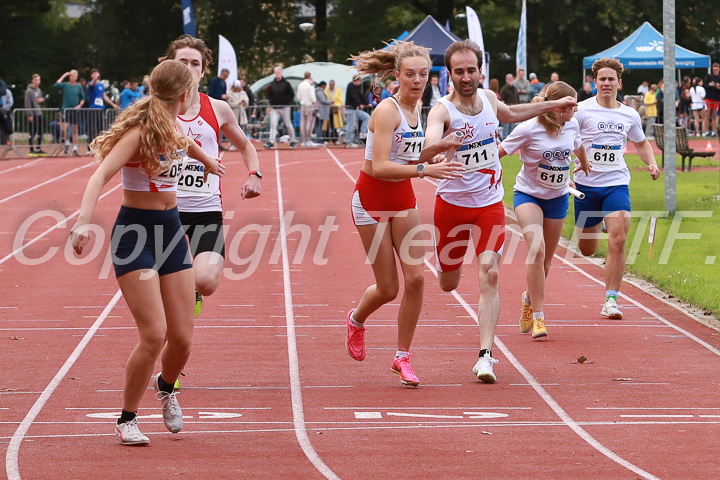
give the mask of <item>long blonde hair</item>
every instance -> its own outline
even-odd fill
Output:
[[[555,81],[546,86],[541,93],[533,98],[532,103],[536,103],[541,102],[561,99],[567,96],[571,96],[577,99],[577,93],[574,88],[562,81]],[[538,116],[538,121],[546,130],[551,136],[556,137],[561,133],[563,124],[558,121],[553,112],[548,112]]]
[[[375,50],[362,52],[357,55],[353,55],[349,58],[356,63],[356,67],[360,75],[369,74],[378,74],[379,81],[383,81],[397,71],[399,72],[402,60],[409,57],[418,57],[425,58],[430,66],[432,63],[429,53],[430,49],[417,45],[413,42],[397,41],[393,44],[389,45],[389,48],[382,50]]]
[[[185,64],[174,60],[168,60],[156,65],[150,76],[150,91],[148,96],[131,106],[120,115],[110,128],[93,141],[90,147],[96,158],[97,163],[101,163],[123,136],[134,127],[140,126],[140,167],[151,176],[165,168],[167,164],[180,156],[179,150],[187,150],[189,143],[186,136],[178,133],[175,128],[176,118],[169,112],[168,105],[180,100],[183,94],[193,87],[193,75]],[[167,160],[164,165],[160,160],[160,153]]]

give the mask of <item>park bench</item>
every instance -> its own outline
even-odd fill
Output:
[[[692,159],[696,157],[708,158],[714,156],[716,152],[710,151],[696,151],[689,147],[687,136],[687,129],[684,127],[676,127],[676,153],[682,157],[681,164],[681,171],[685,171],[685,160],[688,159],[688,171],[691,171]],[[653,124],[655,140],[658,147],[661,151],[664,151],[664,125]],[[662,165],[664,169],[664,158],[663,156]]]

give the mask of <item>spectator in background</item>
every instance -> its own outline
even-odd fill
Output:
[[[105,101],[117,110],[120,107],[112,101],[107,95],[98,68],[91,69],[91,80],[88,85],[87,99],[89,110],[86,111],[88,125],[88,137],[87,141],[89,145],[99,134],[105,128]]]
[[[656,122],[658,113],[656,92],[658,88],[657,84],[652,84],[649,89],[648,93],[645,94],[644,99],[644,104],[646,108],[646,113],[647,119],[645,129],[645,136],[649,139],[654,139],[654,133],[653,126]]]
[[[226,81],[229,76],[229,69],[222,69],[219,76],[215,77],[211,79],[208,85],[208,90],[207,95],[218,100],[228,100],[227,89],[227,85]]]
[[[703,126],[707,136],[717,136],[718,124],[718,111],[720,108],[720,64],[715,62],[712,66],[712,72],[707,74],[704,81],[704,85],[706,93],[705,101],[708,113],[707,114]]]
[[[559,74],[556,72],[552,72],[550,76],[550,81],[547,83],[549,84],[559,80]]]
[[[322,142],[328,138],[328,129],[330,117],[330,106],[333,102],[327,98],[325,91],[327,84],[325,81],[320,81],[315,88],[315,92],[318,109],[317,111],[318,115],[315,131],[318,142]]]
[[[245,78],[240,79],[242,89],[246,94],[248,98],[248,105],[247,112],[249,118],[255,117],[255,111],[254,109],[256,102],[254,95]]]
[[[247,108],[249,104],[248,96],[242,87],[242,84],[240,80],[235,80],[230,92],[228,94],[228,98],[227,100],[242,130],[246,132],[247,122],[248,124]]]
[[[439,87],[439,80],[438,76],[432,76],[427,84],[422,97],[422,104],[425,109],[433,107],[443,95],[442,94]]]
[[[587,74],[584,81],[591,84],[591,92],[592,96],[596,95],[597,91],[594,79],[592,75],[593,74]]]
[[[590,82],[585,82],[582,89],[578,92],[578,102],[580,102],[588,99],[594,96],[592,92],[592,86]]]
[[[367,128],[370,117],[368,113],[363,110],[365,103],[362,93],[361,77],[357,74],[348,85],[346,91],[346,99],[345,104],[347,121],[346,138],[346,148],[356,148],[360,147],[358,140],[358,131],[359,133],[359,138],[363,138],[367,132]]]
[[[531,96],[530,83],[525,77],[525,72],[523,69],[519,69],[517,73],[517,78],[514,80],[513,85],[516,89],[518,93],[518,99],[519,103],[529,103],[532,98]]]
[[[514,85],[514,76],[510,73],[506,75],[506,84],[500,89],[500,100],[508,106],[520,104],[519,99],[518,92]],[[508,124],[503,122],[502,129],[502,139],[506,138],[518,124],[512,123]]]
[[[30,150],[29,155],[32,157],[47,155],[41,149],[43,130],[43,121],[41,109],[41,105],[45,100],[42,92],[39,86],[41,82],[41,76],[36,73],[32,77],[31,83],[27,85],[25,94],[24,107],[27,111],[29,126],[29,140]],[[34,139],[37,138],[36,147],[33,147]]]
[[[382,96],[382,87],[379,85],[375,85],[369,93],[368,91],[368,100],[367,104],[370,108],[368,109],[370,113],[379,104],[382,99],[381,94]]]
[[[499,85],[499,80],[495,78],[491,78],[489,82],[489,89],[493,91],[496,95],[498,100],[500,100]],[[450,93],[452,92],[447,92]]]
[[[4,93],[1,98],[2,102],[2,108],[9,112],[10,112],[14,104],[14,98],[10,88],[6,88]]]
[[[648,81],[644,81],[638,86],[637,90],[637,94],[642,95],[644,96],[649,90],[649,83]]]
[[[334,80],[330,80],[327,88],[325,91],[327,97],[332,103],[330,109],[329,141],[333,142],[337,141],[338,133],[337,135],[337,130],[343,128],[344,101],[342,92],[337,88]]]
[[[134,103],[139,99],[140,92],[137,90],[138,82],[136,81],[131,82],[126,79],[123,83],[124,88],[120,95],[120,108],[124,110]]]
[[[65,144],[64,154],[68,154],[70,142],[68,136],[68,126],[72,124],[73,136],[73,141],[77,142],[79,136],[78,125],[81,119],[79,110],[85,103],[85,94],[81,85],[77,82],[78,78],[78,71],[74,69],[63,74],[55,83],[54,87],[62,91],[62,104],[61,109],[63,113],[63,117],[61,125],[61,131]],[[79,156],[77,143],[73,144],[73,155]],[[62,81],[68,76],[68,83]]]
[[[530,85],[531,99],[538,95],[542,89],[545,85],[545,83],[539,81],[535,73],[530,73],[529,76]]]
[[[282,75],[283,71],[282,67],[278,66],[274,68],[274,79],[267,88],[268,97],[270,104],[273,108],[271,115],[270,126],[271,124],[269,141],[264,145],[268,148],[273,148],[278,132],[278,119],[281,117],[289,135],[290,147],[294,148],[296,144],[295,137],[295,131],[291,119],[291,110],[290,105],[294,102],[295,94],[292,86]]]
[[[137,99],[141,99],[148,95],[150,90],[150,79],[149,75],[145,75],[142,80],[142,84],[138,86],[139,98]]]
[[[706,92],[703,86],[703,79],[696,77],[693,81],[693,85],[690,90],[691,100],[691,104],[693,123],[695,127],[694,135],[698,136],[702,135],[701,127],[706,121],[707,110],[705,100],[706,96]]]
[[[297,98],[301,106],[301,120],[300,127],[301,147],[314,147],[318,145],[311,141],[313,129],[315,112],[317,107],[317,103],[314,85],[310,71],[304,73],[304,80],[298,85],[297,94]]]

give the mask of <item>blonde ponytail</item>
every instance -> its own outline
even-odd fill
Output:
[[[377,74],[380,82],[392,75],[398,70],[399,73],[402,60],[409,57],[421,57],[427,59],[429,67],[432,63],[429,54],[430,49],[417,45],[413,42],[398,41],[389,45],[387,49],[361,52],[357,55],[353,55],[348,59],[356,62],[356,67],[360,75],[371,74]]]
[[[179,157],[179,150],[186,150],[188,146],[188,138],[175,130],[175,119],[167,105],[178,101],[192,88],[193,80],[192,73],[183,63],[173,60],[168,60],[161,63],[154,68],[150,78],[151,94],[131,106],[118,117],[109,130],[104,132],[93,141],[90,148],[96,159],[100,164],[115,146],[123,135],[133,128],[140,126],[140,168],[151,176],[167,167],[166,164]],[[160,163],[160,153],[165,157],[166,163]]]

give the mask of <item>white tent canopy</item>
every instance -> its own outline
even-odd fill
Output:
[[[291,84],[295,90],[300,82],[304,79],[304,73],[308,71],[311,73],[313,79],[316,84],[322,81],[329,83],[332,79],[343,92],[357,73],[356,67],[330,62],[312,62],[295,65],[283,69],[283,75]],[[259,80],[251,85],[252,92],[256,93],[262,90],[274,80],[274,75],[270,75]]]

